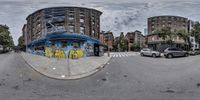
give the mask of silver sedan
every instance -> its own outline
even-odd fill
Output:
[[[140,53],[141,56],[150,56],[156,58],[156,57],[160,57],[161,55],[161,53],[157,51],[154,51],[148,48],[145,48],[141,50]]]

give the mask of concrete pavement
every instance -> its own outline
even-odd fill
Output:
[[[21,55],[28,64],[35,70],[42,74],[47,76],[48,77],[58,79],[77,79],[81,78],[86,77],[95,73],[104,67],[105,65],[111,58],[106,55],[105,55],[101,57],[88,57],[77,59],[66,59],[48,58],[43,56],[33,55],[35,54],[26,53],[22,52]]]
[[[77,80],[56,80],[45,76],[40,74],[32,69],[24,60],[20,55],[15,53],[11,54],[0,55],[0,98],[3,100],[199,100],[200,98],[200,72],[200,56],[194,56],[179,58],[170,59],[162,58],[142,57],[138,55],[134,56],[118,57],[113,57],[105,66],[102,70],[95,74],[88,77]]]

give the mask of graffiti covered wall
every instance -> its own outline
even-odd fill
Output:
[[[53,49],[49,47],[45,47],[45,56],[48,57],[53,57],[54,55],[52,50]]]
[[[75,59],[82,58],[84,55],[84,53],[82,49],[76,49],[78,50],[71,49],[69,52],[69,58],[71,59]]]
[[[69,50],[69,54],[68,52],[67,54],[68,51],[65,51],[61,49],[56,49],[55,51],[50,47],[45,47],[45,56],[48,57],[63,58],[67,58],[67,57],[71,59],[76,59],[84,57],[84,51],[83,50],[79,48],[80,49],[73,49]]]

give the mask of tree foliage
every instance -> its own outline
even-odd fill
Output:
[[[177,37],[178,35],[178,37],[183,39],[186,43],[190,43],[189,38],[191,35],[192,34],[185,32],[187,31],[181,30],[179,30],[175,32],[171,31],[171,29],[167,27],[168,28],[164,28],[160,30],[155,32],[154,34],[158,35],[160,37],[165,41],[166,41],[167,44],[172,44],[173,42],[173,38]]]
[[[18,45],[19,47],[23,47],[24,45],[24,41],[23,36],[20,36],[18,39]]]
[[[157,37],[161,37],[164,41],[172,41],[173,37],[175,37],[176,34],[174,32],[173,33],[169,27],[165,27],[167,28],[162,28],[162,29],[155,32],[153,33],[159,36]]]
[[[140,44],[136,43],[135,42],[132,46],[133,50],[136,50],[137,51],[141,49]]]
[[[13,39],[10,32],[9,31],[9,27],[8,27],[5,25],[0,25],[0,44],[4,46],[5,47],[13,47],[14,45]]]
[[[125,40],[125,37],[123,33],[121,33],[119,37],[116,37],[113,45],[115,51],[127,51],[128,49],[128,42],[126,38]]]
[[[193,27],[192,32],[191,30],[191,35],[195,37],[196,41],[200,44],[200,23],[196,23]]]

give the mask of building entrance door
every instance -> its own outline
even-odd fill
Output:
[[[99,56],[99,44],[94,44],[94,56]]]

